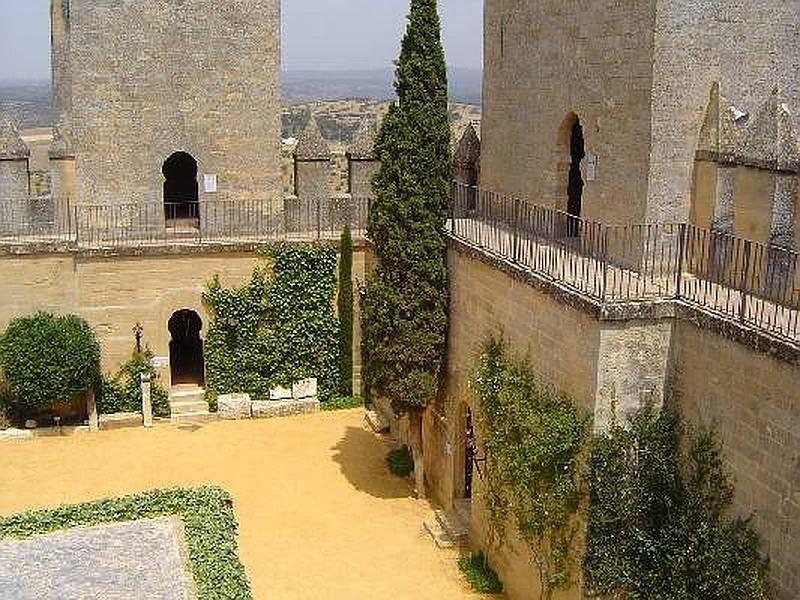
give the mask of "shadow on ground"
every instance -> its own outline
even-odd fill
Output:
[[[358,490],[376,497],[385,499],[406,498],[412,495],[412,485],[410,480],[397,477],[389,472],[385,458],[389,446],[376,435],[363,429],[351,426],[346,429],[344,435],[337,445],[332,448],[334,452],[333,459],[340,467],[342,473],[349,482]]]

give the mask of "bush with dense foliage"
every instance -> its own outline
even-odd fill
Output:
[[[341,380],[338,392],[343,396],[352,396],[353,392],[352,380],[353,372],[354,296],[352,279],[353,259],[353,243],[350,229],[348,224],[340,237],[337,309],[340,324],[339,371]]]
[[[464,555],[459,559],[458,564],[459,569],[474,591],[486,594],[496,594],[503,592],[503,586],[495,571],[490,566],[485,556],[481,553]]]
[[[232,499],[227,492],[218,488],[207,487],[195,489],[179,489],[149,492],[120,498],[103,500],[20,514],[0,518],[0,539],[11,538],[21,539],[71,528],[155,518],[165,516],[179,516],[183,522],[190,569],[194,580],[197,600],[250,600],[252,596],[247,576],[239,558],[237,537],[238,525],[235,518]]]
[[[338,397],[333,397],[321,403],[321,410],[326,411],[344,410],[363,407],[364,405],[364,401],[362,397],[358,396],[336,396]]]
[[[249,283],[237,288],[225,288],[216,276],[208,285],[203,298],[212,316],[205,342],[206,386],[212,399],[219,394],[247,392],[256,400],[269,400],[269,390],[277,385],[287,385],[307,377],[316,377],[319,381],[321,399],[326,400],[336,393],[340,384],[339,369],[339,323],[332,306],[336,289],[336,247],[311,244],[281,244],[271,248],[266,254],[271,263],[267,268],[255,268]]]
[[[719,441],[711,430],[686,431],[678,417],[668,410],[659,412],[649,406],[633,418],[629,428],[615,425],[609,433],[595,438],[591,458],[591,500],[584,571],[587,589],[594,594],[635,599],[674,600],[759,600],[771,597],[768,582],[768,563],[760,554],[758,537],[747,519],[726,517],[733,498],[733,487],[723,465]]]
[[[165,417],[170,416],[169,393],[159,382],[158,374],[151,364],[152,354],[149,350],[139,354],[134,353],[131,359],[124,364],[116,375],[112,378],[104,377],[100,392],[97,397],[97,406],[99,414],[110,414],[126,412],[140,412],[142,408],[141,379],[141,374],[149,374],[151,381],[151,402],[154,416]]]
[[[568,586],[574,579],[572,566],[577,560],[572,542],[580,526],[576,518],[583,495],[580,483],[579,463],[588,433],[589,418],[581,414],[571,399],[539,381],[528,364],[509,356],[501,339],[491,338],[484,346],[475,378],[475,387],[479,404],[479,417],[486,451],[486,500],[491,530],[497,541],[502,541],[508,524],[513,524],[533,555],[542,587],[542,597],[548,597],[554,588]]]
[[[393,450],[388,453],[386,457],[387,464],[391,473],[400,477],[407,477],[414,471],[414,461],[410,449],[405,444],[399,448]]]
[[[397,65],[395,85],[397,100],[393,102],[376,138],[375,152],[381,166],[372,183],[375,194],[368,220],[368,234],[374,244],[377,263],[375,271],[369,279],[363,305],[367,384],[378,394],[390,399],[398,412],[423,409],[437,394],[445,349],[448,291],[444,231],[447,215],[452,166],[445,59],[440,39],[440,25],[436,0],[412,0],[408,26]]]
[[[4,380],[6,409],[16,415],[32,414],[86,393],[100,383],[100,346],[94,333],[86,321],[74,315],[57,315],[41,312],[35,315],[14,319],[0,338],[0,364]]]

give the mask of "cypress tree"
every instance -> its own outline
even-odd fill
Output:
[[[340,374],[341,380],[339,388],[341,396],[352,396],[353,391],[352,384],[353,360],[353,330],[354,310],[353,306],[354,300],[352,278],[353,250],[352,236],[349,225],[346,225],[340,239],[339,273],[338,274],[339,284],[337,304],[340,323]]]
[[[398,97],[392,104],[376,138],[375,153],[381,165],[373,181],[375,199],[369,214],[368,233],[374,243],[377,260],[375,272],[368,282],[364,306],[364,319],[368,382],[374,395],[389,398],[396,413],[409,413],[411,424],[411,444],[416,464],[418,494],[422,494],[421,415],[425,408],[436,396],[445,353],[448,294],[444,230],[447,217],[452,162],[448,113],[447,76],[436,0],[411,0],[408,24],[396,70],[395,88]]]

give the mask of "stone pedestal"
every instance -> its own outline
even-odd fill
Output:
[[[87,406],[88,422],[90,431],[99,431],[99,419],[95,397],[95,392],[92,388],[87,394]]]
[[[143,427],[149,428],[153,426],[153,416],[151,396],[151,378],[149,374],[143,373],[141,376],[142,411]]]

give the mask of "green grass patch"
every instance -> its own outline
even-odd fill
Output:
[[[391,451],[387,454],[386,459],[389,469],[393,474],[402,477],[407,477],[413,472],[414,466],[413,456],[408,446],[405,445],[397,449]]]
[[[461,557],[458,562],[458,567],[475,592],[493,594],[503,592],[503,586],[495,571],[490,566],[482,553],[472,554]]]
[[[191,570],[199,600],[248,600],[252,598],[250,587],[244,568],[239,559],[237,538],[238,526],[234,513],[232,499],[226,491],[214,486],[194,489],[178,489],[148,492],[114,499],[108,499],[73,505],[66,505],[55,509],[30,512],[0,518],[0,538],[25,538],[33,535],[44,534],[80,526],[89,526],[175,515],[183,520]]]
[[[359,396],[347,396],[343,397],[334,397],[327,401],[321,402],[321,410],[326,411],[330,411],[343,410],[357,408],[364,406],[363,398]]]

